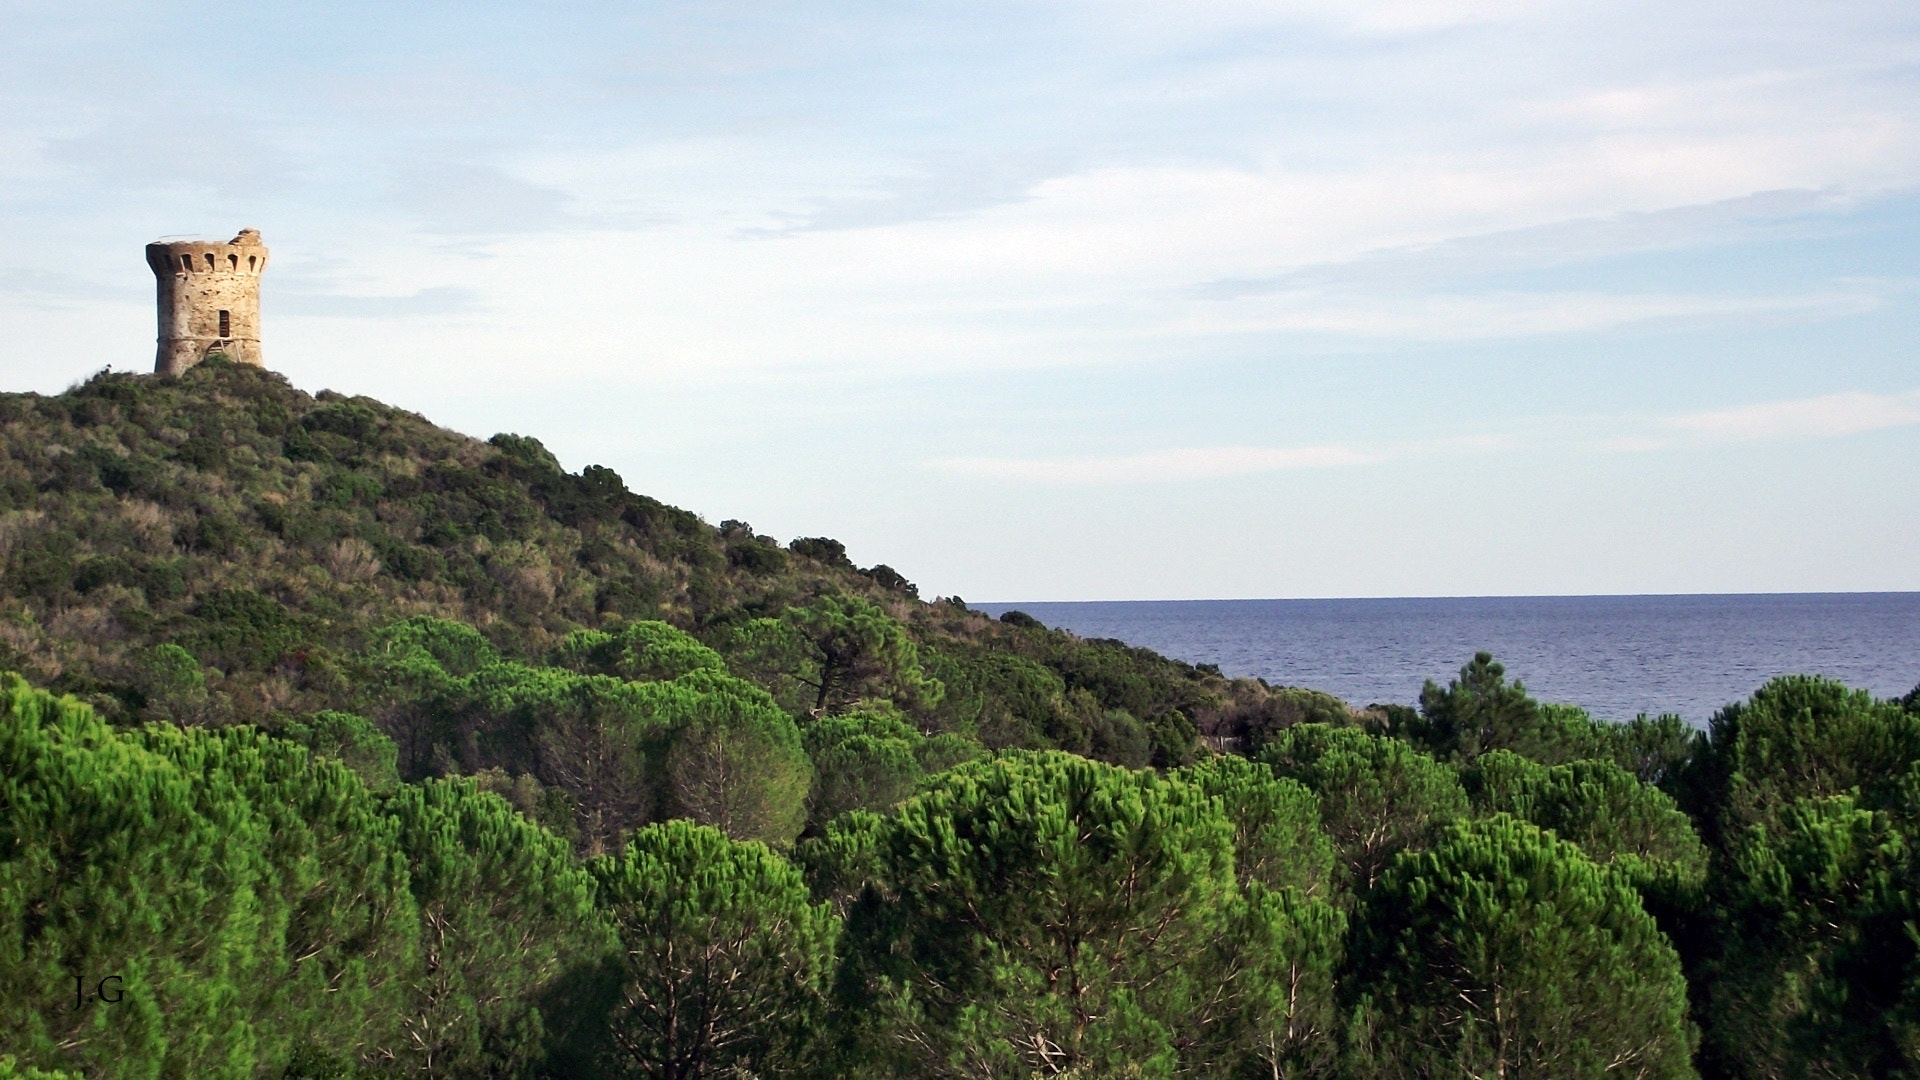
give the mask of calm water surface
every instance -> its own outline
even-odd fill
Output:
[[[1824,674],[1885,697],[1902,695],[1920,682],[1920,593],[1803,594],[1186,601],[1043,602],[977,605],[995,615],[1016,607],[1047,624],[1088,637],[1115,638],[1191,662],[1216,664],[1227,674],[1327,690],[1353,703],[1414,702],[1425,679],[1445,681],[1478,650],[1488,650],[1542,700],[1576,703],[1603,717],[1622,719],[1641,713],[1675,712],[1701,725],[1722,705],[1745,697],[1774,674]]]

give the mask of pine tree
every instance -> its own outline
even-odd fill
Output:
[[[1380,1077],[1459,1075],[1539,1078],[1692,1076],[1686,990],[1678,958],[1626,880],[1590,862],[1578,849],[1521,820],[1502,814],[1449,827],[1429,851],[1399,855],[1358,911],[1345,982],[1354,1008],[1347,1036],[1353,1074]]]
[[[1211,965],[1241,1010],[1232,1020],[1216,1024],[1204,1051],[1183,1053],[1183,1071],[1209,1074],[1201,1063],[1235,1062],[1266,1075],[1298,1076],[1323,1074],[1333,1065],[1339,1021],[1334,982],[1346,920],[1335,904],[1337,876],[1333,845],[1321,828],[1318,799],[1300,783],[1276,777],[1270,767],[1238,757],[1215,757],[1179,771],[1176,776],[1215,799],[1233,826],[1235,866],[1243,897],[1228,930],[1219,939]]]
[[[1322,829],[1319,799],[1298,781],[1277,777],[1271,767],[1239,757],[1219,756],[1176,771],[1174,777],[1196,787],[1218,801],[1234,829],[1235,872],[1242,882],[1256,881],[1270,890],[1293,889],[1303,897],[1329,898],[1334,890],[1334,848]]]
[[[822,1019],[839,922],[828,908],[812,902],[797,870],[760,843],[731,841],[720,830],[675,820],[639,830],[621,853],[592,862],[601,906],[616,926],[620,942],[619,991],[608,1022],[610,1074],[672,1080],[795,1072]]]
[[[1495,751],[1481,756],[1462,776],[1476,810],[1485,813],[1509,812],[1575,844],[1596,863],[1616,865],[1645,889],[1654,889],[1673,901],[1679,892],[1696,893],[1705,883],[1708,853],[1690,822],[1669,796],[1615,765],[1600,761],[1579,761],[1557,766],[1542,765],[1508,751]]]
[[[413,957],[417,927],[404,862],[392,853],[392,832],[358,778],[334,761],[313,761],[304,749],[242,728],[215,732],[157,728],[117,735],[83,706],[28,689],[7,675],[0,692],[0,915],[11,928],[0,948],[0,1033],[31,1064],[119,1076],[246,1076],[287,1061],[304,1042],[350,1060],[390,1022]],[[121,999],[111,1004],[70,999],[76,973],[85,981],[115,974]]]
[[[717,827],[733,838],[758,840],[783,847],[790,844],[803,828],[813,772],[792,718],[775,706],[769,695],[735,678],[697,671],[658,688],[672,688],[674,697],[662,697],[654,717],[672,730],[670,747],[665,756],[669,812]]]
[[[1275,735],[1258,758],[1282,776],[1298,780],[1319,798],[1325,828],[1333,841],[1352,888],[1362,890],[1369,886],[1398,851],[1421,849],[1435,828],[1467,812],[1467,800],[1453,769],[1400,740],[1370,735],[1356,729],[1305,723]]]
[[[913,792],[925,774],[918,755],[925,737],[904,722],[896,708],[875,704],[808,724],[801,736],[814,770],[814,785],[808,800],[809,831],[816,832],[844,812],[854,809],[889,810]]]
[[[575,863],[567,844],[514,811],[504,799],[477,790],[470,779],[449,779],[404,786],[385,802],[384,811],[397,825],[396,847],[411,869],[409,883],[420,918],[420,960],[408,981],[398,1034],[383,1047],[381,1056],[418,1074],[437,1076],[524,1075],[548,1053],[548,1018],[542,1003],[567,977],[587,977],[613,954],[614,939],[606,918],[594,908],[594,880]]]
[[[1912,1075],[1920,1063],[1920,872],[1909,825],[1887,812],[1865,810],[1850,796],[1802,799],[1778,811],[1772,824],[1751,826],[1733,845],[1716,886],[1712,947],[1695,974],[1706,1032],[1703,1060],[1726,1074],[1761,1077],[1819,1077]]]
[[[1870,809],[1885,806],[1898,797],[1907,769],[1920,759],[1920,718],[1904,711],[1897,703],[1875,701],[1867,692],[1853,690],[1833,680],[1808,676],[1773,678],[1746,702],[1729,705],[1711,720],[1707,745],[1683,780],[1685,802],[1701,821],[1710,843],[1735,843],[1750,825],[1771,823],[1779,811],[1800,799],[1858,793]]]
[[[871,867],[873,875],[848,913],[848,979],[842,983],[842,1015],[851,1025],[849,1056],[875,1075],[949,1076],[1055,1074],[1163,1076],[1230,1073],[1253,1059],[1256,1044],[1288,1020],[1282,980],[1294,961],[1324,960],[1339,929],[1330,909],[1291,890],[1238,889],[1233,872],[1233,827],[1214,798],[1193,785],[1056,753],[1021,753],[962,766],[932,780],[928,790],[885,818],[854,814],[838,867]]]

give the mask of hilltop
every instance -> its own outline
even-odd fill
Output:
[[[494,662],[617,676],[618,638],[673,628],[799,719],[882,705],[922,736],[948,735],[985,748],[1063,748],[1126,766],[1177,765],[1191,758],[1200,729],[1218,735],[1274,709],[1345,712],[1325,695],[1284,694],[1111,641],[1084,641],[1016,615],[998,622],[952,598],[930,602],[890,566],[856,567],[832,538],[799,538],[783,545],[738,520],[710,523],[634,491],[605,466],[567,473],[535,437],[502,433],[484,441],[438,427],[420,415],[364,397],[302,392],[272,371],[214,361],[172,378],[101,373],[59,395],[0,394],[0,667],[20,671],[35,685],[76,696],[119,725],[159,719],[212,727],[246,722],[277,731],[328,711],[366,716],[398,742],[401,777],[494,770],[568,788],[576,802],[596,797],[516,740],[487,737],[506,721],[469,701],[424,703],[418,684],[397,682],[372,653],[385,627],[444,624],[472,629]],[[578,739],[579,729],[528,736]]]

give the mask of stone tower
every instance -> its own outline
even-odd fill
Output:
[[[214,353],[223,353],[232,361],[262,366],[259,318],[259,283],[269,255],[257,229],[244,229],[228,243],[196,241],[157,241],[146,246],[146,260],[157,277],[158,343],[155,371],[162,374],[178,374]]]

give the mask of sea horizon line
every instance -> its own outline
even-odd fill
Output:
[[[1590,599],[1689,599],[1704,598],[1733,599],[1920,596],[1920,588],[1877,590],[1741,591],[1705,592],[1566,593],[1480,594],[1476,593],[1350,596],[1136,598],[995,600],[968,604],[975,609],[1016,607],[1020,605],[1109,604],[1294,603],[1441,600],[1567,600]]]

